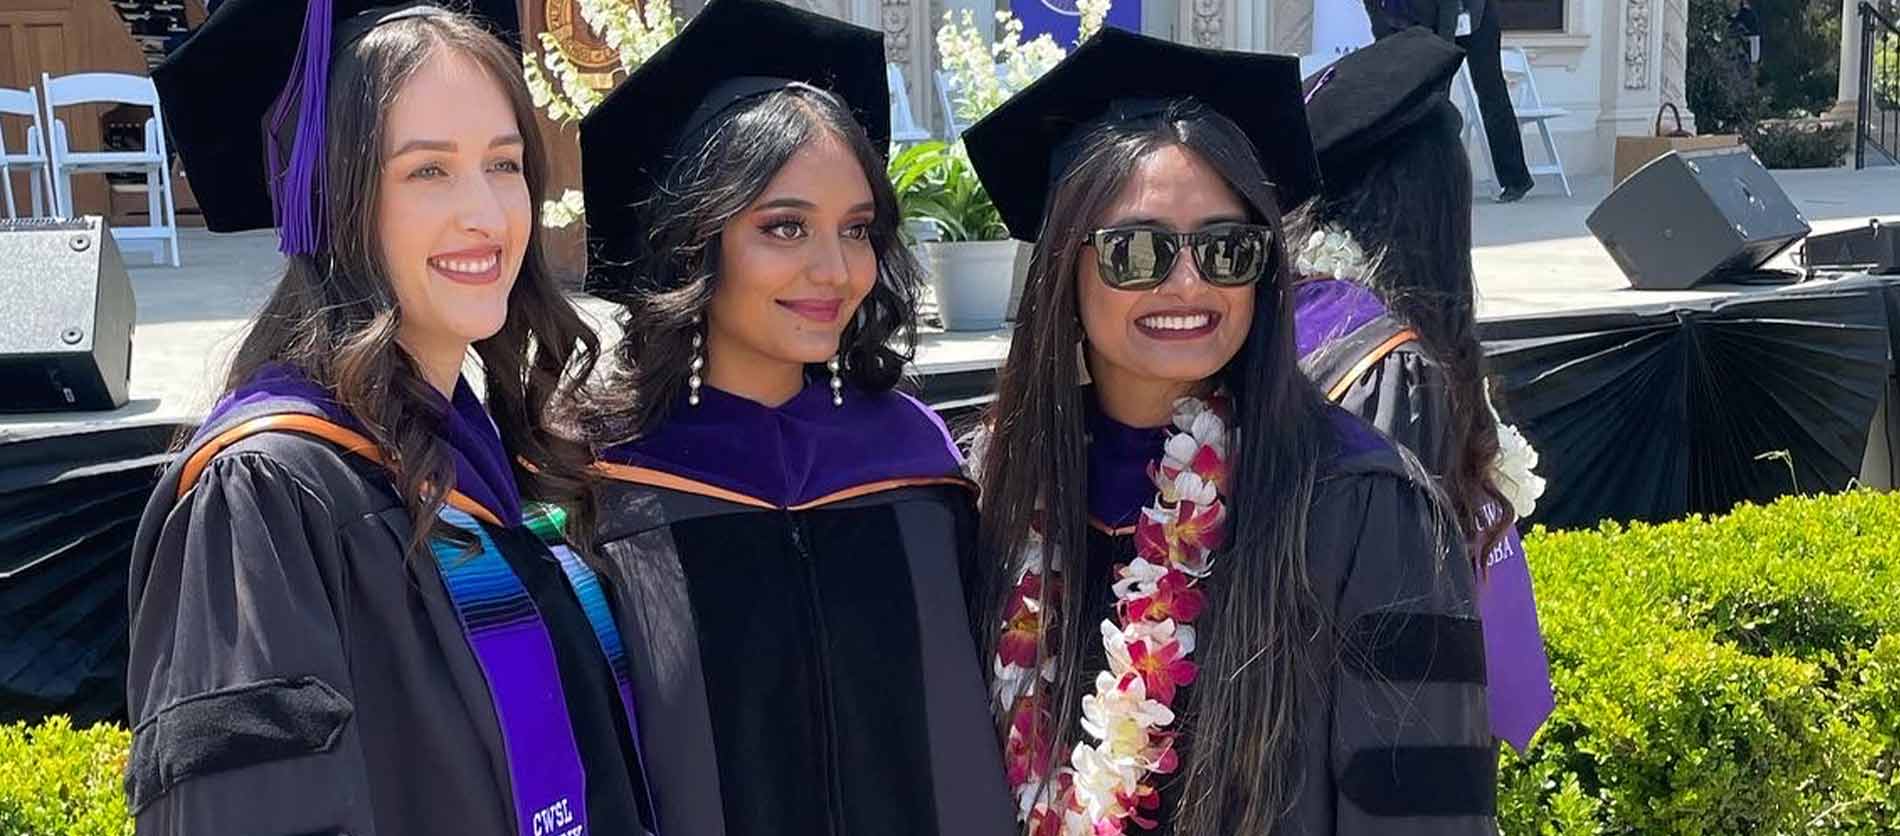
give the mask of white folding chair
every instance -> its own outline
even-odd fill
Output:
[[[901,67],[894,63],[887,63],[887,85],[890,102],[890,139],[893,144],[917,142],[929,139],[932,135],[916,119],[908,93],[907,84]]]
[[[162,262],[168,249],[171,266],[180,266],[174,200],[161,106],[155,87],[149,78],[115,73],[81,73],[54,78],[42,73],[47,113],[51,123],[50,159],[56,198],[62,214],[72,215],[72,174],[136,173],[144,175],[149,224],[142,227],[116,226],[111,229],[117,241],[151,242],[158,246],[157,260]],[[151,108],[153,116],[144,123],[144,145],[139,151],[76,151],[70,148],[67,129],[58,112],[58,108],[93,103],[140,105]]]
[[[43,140],[46,135],[36,88],[30,87],[24,91],[0,88],[0,116],[28,117],[32,123],[26,127],[24,149],[17,152],[7,150],[4,133],[0,131],[0,192],[4,192],[4,202],[8,218],[19,218],[18,209],[12,190],[12,170],[21,169],[28,175],[32,217],[54,214],[51,171]]]
[[[1566,196],[1571,196],[1572,192],[1561,158],[1549,126],[1549,121],[1569,116],[1569,110],[1545,106],[1537,89],[1535,75],[1527,52],[1521,46],[1502,49],[1500,57],[1504,76],[1513,91],[1513,106],[1520,129],[1526,124],[1536,124],[1549,163],[1529,166],[1532,175],[1554,175],[1560,180]]]
[[[1536,125],[1548,163],[1527,165],[1531,176],[1554,175],[1559,179],[1566,196],[1572,196],[1572,190],[1549,125],[1549,121],[1569,116],[1569,110],[1544,105],[1536,87],[1535,75],[1527,53],[1520,47],[1509,47],[1501,51],[1500,60],[1505,80],[1510,87],[1513,108],[1520,131],[1527,125]],[[1488,137],[1482,129],[1482,112],[1467,65],[1459,70],[1459,82],[1463,90],[1468,117],[1467,132],[1475,131],[1484,138],[1487,159],[1495,180],[1495,165]]]
[[[946,142],[955,143],[967,125],[961,124],[956,112],[955,100],[957,93],[956,84],[952,76],[944,70],[933,70],[935,85],[944,119],[945,130],[944,137]]]

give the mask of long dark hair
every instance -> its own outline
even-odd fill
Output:
[[[436,530],[435,519],[456,479],[451,457],[438,437],[448,406],[397,341],[402,314],[381,256],[375,215],[388,111],[407,80],[433,56],[452,50],[473,60],[508,95],[524,145],[524,169],[530,194],[540,196],[549,176],[546,149],[515,54],[473,19],[445,13],[383,23],[333,58],[327,105],[325,225],[330,239],[316,255],[291,255],[285,273],[236,353],[224,389],[240,388],[268,364],[289,364],[326,389],[362,426],[393,470],[395,486],[415,525],[412,553]],[[507,450],[516,457],[515,474],[525,496],[566,506],[572,532],[588,531],[594,513],[587,448],[558,437],[545,423],[594,367],[598,340],[562,294],[544,258],[537,204],[521,272],[511,290],[505,323],[495,335],[472,344],[482,366],[487,405]]]
[[[1234,397],[1237,459],[1233,462],[1230,544],[1220,555],[1223,582],[1210,586],[1209,609],[1198,623],[1201,673],[1188,699],[1194,741],[1187,749],[1174,832],[1186,836],[1265,832],[1290,804],[1295,781],[1295,711],[1323,678],[1308,641],[1326,627],[1305,567],[1307,517],[1322,459],[1333,444],[1323,402],[1298,369],[1293,337],[1289,257],[1276,242],[1272,272],[1259,283],[1251,328],[1240,352],[1215,378]],[[983,509],[980,543],[983,555],[1011,555],[984,586],[993,612],[985,619],[986,647],[993,651],[1007,588],[1020,570],[1020,554],[1038,516],[1047,556],[1075,576],[1089,536],[1083,390],[1079,384],[1074,351],[1082,337],[1076,286],[1084,236],[1108,209],[1142,158],[1163,146],[1183,146],[1210,164],[1249,208],[1255,222],[1268,224],[1282,241],[1277,198],[1249,142],[1230,120],[1190,101],[1176,101],[1159,115],[1095,126],[1082,138],[1083,151],[1055,182],[1041,237],[1033,253],[1022,310],[991,415],[992,436],[981,466]],[[1099,641],[1075,595],[1053,600],[1045,589],[1040,663],[1053,659],[1059,674],[1051,689],[1053,751],[1065,751],[1075,742],[1087,649]],[[1008,728],[1012,717],[999,719],[999,733]]]
[[[829,134],[849,148],[870,185],[876,212],[868,233],[878,262],[877,281],[842,334],[840,349],[843,379],[860,389],[883,392],[897,383],[916,348],[915,312],[922,272],[899,236],[899,208],[882,156],[840,97],[802,84],[764,94],[736,105],[694,136],[688,151],[672,163],[651,200],[639,209],[647,239],[635,271],[646,290],[627,294],[620,320],[623,336],[612,352],[615,362],[601,384],[591,388],[581,426],[594,444],[606,446],[636,438],[663,422],[688,382],[693,333],[721,283],[718,271],[723,227],[759,198],[774,177],[799,149]]]
[[[1325,190],[1289,215],[1287,225],[1294,242],[1335,223],[1346,229],[1369,254],[1366,284],[1417,333],[1424,349],[1444,370],[1450,414],[1445,461],[1424,463],[1438,474],[1458,519],[1466,526],[1479,526],[1477,556],[1487,553],[1512,523],[1508,514],[1485,514],[1485,506],[1508,507],[1489,470],[1499,448],[1496,428],[1485,401],[1485,361],[1476,330],[1471,221],[1473,195],[1471,167],[1461,139],[1462,119],[1450,102],[1441,102],[1426,118],[1366,161],[1351,179],[1329,175]]]

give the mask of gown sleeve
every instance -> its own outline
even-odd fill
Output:
[[[1418,351],[1402,348],[1388,355],[1356,381],[1340,399],[1339,406],[1370,424],[1397,443],[1411,451],[1436,475],[1443,475],[1446,454],[1445,429],[1449,424],[1449,389],[1441,367]]]
[[[1340,836],[1470,836],[1495,834],[1496,747],[1488,721],[1483,634],[1475,600],[1475,580],[1456,526],[1445,527],[1426,491],[1402,476],[1381,474],[1356,476],[1328,482],[1312,523],[1310,544],[1344,556],[1336,586],[1334,623],[1339,639],[1333,665],[1329,749],[1335,789],[1334,832]]]
[[[289,836],[293,834],[373,835],[369,789],[353,716],[353,691],[337,608],[345,565],[336,523],[320,495],[281,465],[255,453],[215,458],[189,494],[170,510],[150,546],[136,549],[133,576],[142,580],[132,591],[128,709],[135,731],[125,784],[140,836]]]

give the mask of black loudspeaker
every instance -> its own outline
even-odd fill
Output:
[[[0,220],[0,412],[21,412],[113,409],[126,404],[135,306],[129,276],[114,241],[101,217]]]
[[[1811,270],[1836,270],[1844,272],[1858,270],[1877,275],[1900,275],[1900,225],[1884,223],[1874,218],[1866,226],[1834,233],[1812,236],[1804,242],[1800,256],[1803,266]]]
[[[1590,215],[1586,225],[1609,252],[1635,289],[1681,290],[1731,274],[1751,272],[1810,233],[1810,225],[1754,155],[1745,146],[1688,152],[1671,152],[1647,164],[1614,189]]]

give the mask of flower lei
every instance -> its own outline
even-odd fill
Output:
[[[1150,777],[1172,773],[1179,766],[1172,706],[1180,688],[1193,683],[1198,669],[1188,658],[1196,645],[1193,624],[1205,605],[1198,584],[1211,573],[1211,553],[1223,544],[1227,514],[1223,495],[1229,446],[1225,400],[1178,399],[1161,459],[1148,467],[1159,495],[1136,522],[1134,561],[1116,568],[1114,616],[1099,625],[1108,667],[1095,676],[1093,693],[1082,697],[1082,727],[1088,738],[1058,757],[1046,738],[1054,719],[1047,692],[1056,675],[1052,663],[1037,670],[1044,584],[1054,599],[1060,592],[1059,568],[1045,559],[1041,537],[1032,531],[1018,578],[1006,609],[995,659],[995,711],[1010,718],[1004,757],[1020,820],[1037,836],[1119,836],[1131,821],[1145,829],[1155,829],[1159,797]]]
[[[1491,475],[1494,483],[1507,499],[1517,519],[1527,518],[1534,512],[1537,501],[1545,491],[1547,481],[1535,473],[1540,457],[1536,450],[1518,428],[1503,421],[1491,401],[1490,384],[1489,379],[1485,383],[1486,405],[1497,427],[1499,444],[1499,450],[1491,466]]]
[[[1366,254],[1349,232],[1336,223],[1310,233],[1295,259],[1296,270],[1303,276],[1318,278],[1328,277],[1350,281],[1360,281],[1368,275],[1368,262]]]

